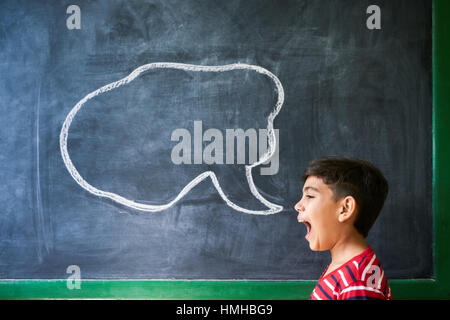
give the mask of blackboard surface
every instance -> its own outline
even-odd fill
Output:
[[[84,279],[318,279],[330,256],[326,253],[311,252],[304,237],[305,228],[297,223],[293,206],[301,194],[301,173],[310,160],[325,155],[336,154],[365,158],[381,168],[390,183],[390,195],[367,240],[377,253],[389,278],[428,278],[433,276],[432,245],[431,1],[376,1],[381,9],[381,30],[369,30],[366,26],[368,1],[79,1],[81,29],[68,29],[66,8],[75,3],[64,1],[3,1],[0,8],[0,103],[2,114],[0,121],[1,168],[0,173],[0,279],[66,279],[68,265],[78,265]],[[87,192],[70,175],[61,157],[60,134],[64,120],[75,105],[90,92],[128,76],[136,68],[154,62],[169,62],[205,66],[217,66],[238,63],[261,67],[275,75],[284,87],[284,103],[273,124],[279,133],[277,174],[261,175],[259,166],[253,170],[253,182],[264,199],[284,207],[281,212],[269,215],[246,214],[227,205],[209,178],[204,180],[168,209],[156,212],[139,211]],[[206,171],[214,172],[224,193],[234,203],[253,211],[268,209],[252,195],[243,164],[194,164],[195,150],[191,149],[192,164],[174,164],[171,154],[178,142],[170,138],[175,129],[186,129],[194,138],[195,124],[202,123],[202,134],[211,129],[222,133],[225,147],[226,129],[263,130],[278,98],[274,83],[267,76],[251,70],[233,70],[225,72],[200,72],[171,69],[154,69],[143,73],[132,82],[92,98],[83,105],[71,124],[67,146],[73,163],[83,178],[96,187],[148,205],[167,205],[193,178]],[[202,150],[211,143],[203,140]]]

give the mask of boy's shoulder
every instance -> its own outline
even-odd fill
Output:
[[[315,293],[315,299],[322,297],[328,299],[362,299],[360,298],[391,299],[390,289],[383,269],[375,253],[370,246],[360,254],[352,258],[343,265],[320,279],[313,293],[312,299]]]
[[[374,274],[374,270],[378,268],[381,270],[381,266],[377,257],[373,249],[369,246],[360,254],[352,258],[335,270],[331,272],[324,277],[320,277],[324,279],[330,278],[338,284],[342,284],[346,287],[352,283],[363,281],[370,275]]]
[[[351,259],[344,265],[353,281],[363,281],[367,280],[368,276],[374,276],[379,273],[381,276],[382,268],[380,262],[373,249],[370,246],[359,255]]]

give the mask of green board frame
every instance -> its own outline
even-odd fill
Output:
[[[450,194],[450,155],[450,145],[447,141],[450,137],[450,39],[450,0],[433,0],[433,7],[433,198],[433,235],[434,279],[389,280],[394,299],[450,299]],[[68,290],[66,278],[59,280],[0,280],[0,299],[162,299],[308,299],[317,281],[250,281],[162,280],[81,280],[81,289]]]

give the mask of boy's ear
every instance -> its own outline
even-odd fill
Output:
[[[347,196],[341,200],[341,204],[340,211],[338,218],[339,222],[344,222],[350,219],[356,215],[356,200],[351,196]]]

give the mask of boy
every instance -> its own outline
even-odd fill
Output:
[[[302,198],[294,207],[298,214],[297,220],[305,224],[307,228],[306,238],[312,251],[319,251],[330,250],[332,261],[323,273],[311,295],[310,300],[346,300],[373,299],[392,300],[391,292],[383,270],[373,250],[367,245],[365,238],[382,208],[388,192],[388,183],[379,170],[368,162],[357,159],[353,159],[338,157],[328,157],[310,162],[303,174],[302,179],[304,183]]]

